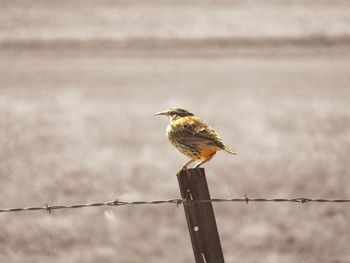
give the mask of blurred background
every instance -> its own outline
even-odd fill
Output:
[[[164,1],[122,0],[0,1],[0,208],[95,202],[117,199],[127,201],[176,198],[180,196],[175,174],[187,160],[170,145],[165,136],[167,118],[153,117],[153,113],[177,106],[184,107],[208,121],[219,133],[225,142],[237,150],[238,156],[233,156],[220,152],[205,167],[212,197],[223,198],[261,197],[272,198],[308,197],[313,198],[350,198],[350,170],[348,160],[350,153],[350,5],[348,1],[299,0],[289,1],[196,1],[168,0]],[[0,262],[126,262],[130,263],[149,262],[194,262],[183,208],[168,204],[153,206],[131,206],[57,210],[50,214],[43,211],[0,214]],[[214,208],[226,262],[350,262],[349,206],[345,204],[233,203],[215,203]]]

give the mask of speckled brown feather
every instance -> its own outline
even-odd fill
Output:
[[[172,119],[169,124],[167,130],[167,135],[172,144],[181,152],[187,156],[193,159],[198,160],[206,160],[210,159],[214,156],[217,151],[221,150],[225,150],[229,152],[234,153],[235,152],[223,144],[222,140],[218,134],[205,122],[199,118],[195,116],[187,116],[185,117],[180,117]]]

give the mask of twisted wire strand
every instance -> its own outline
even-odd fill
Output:
[[[82,204],[62,205],[49,205],[47,204],[44,206],[17,208],[12,208],[0,209],[0,213],[11,212],[34,211],[42,210],[46,210],[51,213],[52,210],[65,209],[71,209],[87,207],[113,206],[134,205],[146,205],[169,204],[174,204],[178,205],[189,202],[190,203],[203,203],[226,202],[244,202],[248,204],[250,202],[281,202],[306,203],[350,203],[350,199],[326,199],[298,198],[250,198],[246,196],[243,198],[214,198],[206,200],[189,200],[177,198],[169,199],[165,200],[137,201],[120,201],[117,199],[112,201],[102,202],[98,202]]]

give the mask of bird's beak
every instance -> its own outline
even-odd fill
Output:
[[[164,115],[167,116],[168,115],[168,111],[167,110],[165,111],[159,112],[154,114],[154,116],[160,115]]]

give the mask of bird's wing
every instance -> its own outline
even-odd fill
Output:
[[[224,145],[220,136],[216,133],[214,129],[210,127],[207,123],[198,118],[192,118],[190,122],[183,123],[182,127],[176,132],[180,133],[178,137],[185,145],[187,141],[188,142],[192,142],[196,141],[204,143],[210,146],[219,147],[217,148],[223,149]]]

